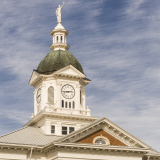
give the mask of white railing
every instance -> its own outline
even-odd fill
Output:
[[[56,105],[57,104],[53,105],[47,104],[44,109],[44,111],[48,112],[57,113],[62,113],[66,114],[77,115],[90,116],[90,110],[88,106],[86,110],[79,110],[67,108],[59,108],[55,107]]]

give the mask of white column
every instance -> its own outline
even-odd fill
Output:
[[[57,108],[61,108],[61,85],[62,85],[60,80],[57,79],[56,87],[57,89],[56,88],[57,92],[57,102],[56,106]]]
[[[76,86],[76,94],[75,92],[76,96],[75,103],[75,108],[76,110],[80,110],[80,85],[78,83]]]
[[[60,122],[57,122],[55,133],[57,135],[63,135],[61,134],[62,130],[62,126]]]
[[[56,42],[57,44],[59,40],[59,38],[57,42],[57,36],[59,35],[56,35]]]
[[[63,34],[63,43],[65,43],[65,36]]]
[[[56,42],[57,44],[56,39],[56,35],[54,35],[55,44]]]
[[[45,86],[44,81],[41,88],[41,109],[45,109],[44,108],[46,101],[45,102],[46,98],[46,84]]]
[[[46,121],[45,123],[44,130],[45,134],[46,134],[50,135],[51,133],[51,123]]]
[[[34,115],[38,114],[37,113],[37,106],[36,95],[36,91],[35,89],[33,93],[34,95]]]
[[[81,128],[81,124],[76,124],[76,130],[80,129]]]
[[[82,97],[82,101],[81,101],[83,109],[84,111],[85,109],[85,92],[86,92],[85,88],[81,88],[83,89],[80,91],[82,91],[81,95]]]

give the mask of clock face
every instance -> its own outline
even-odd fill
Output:
[[[41,101],[41,88],[39,88],[37,92],[36,98],[38,105]]]
[[[75,95],[75,91],[73,87],[74,86],[72,86],[68,84],[67,84],[63,86],[61,90],[61,92],[64,98],[68,99],[72,99]]]

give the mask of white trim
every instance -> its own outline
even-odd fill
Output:
[[[77,69],[73,66],[71,65],[69,65],[67,66],[52,73],[54,75],[60,75],[71,76],[81,78],[85,78],[85,75],[82,73]],[[75,73],[76,71],[77,75],[72,75],[61,73],[66,70],[68,69],[72,69]]]
[[[147,153],[151,151],[150,149],[146,148],[131,147],[125,146],[118,146],[104,145],[92,144],[76,143],[64,143],[54,142],[49,144],[45,146],[44,145],[44,150],[53,148],[57,146],[58,148],[62,147],[62,148],[66,147],[66,148],[68,147],[72,149],[76,148],[81,149],[81,148],[85,150],[88,149],[96,149],[107,150],[114,151],[114,150],[118,151],[122,151],[126,152],[129,151],[133,153],[136,152],[136,153],[138,152],[142,152],[146,154]]]
[[[47,112],[42,110],[28,122],[22,127],[25,127],[30,126],[34,124],[40,120],[41,119],[48,116],[49,117],[63,117],[65,119],[72,119],[76,120],[75,119],[79,120],[83,120],[94,121],[98,119],[98,117],[89,116],[77,115],[65,114],[59,113]]]

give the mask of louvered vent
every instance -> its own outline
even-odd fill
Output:
[[[53,105],[54,105],[54,88],[52,86],[48,88],[48,102]]]

